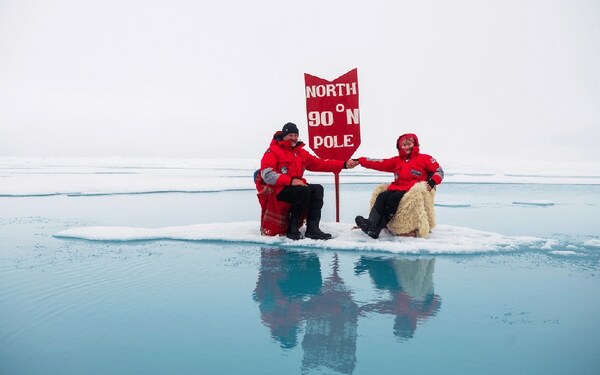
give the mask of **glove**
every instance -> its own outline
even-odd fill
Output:
[[[351,166],[353,167],[348,167],[347,163],[350,161],[354,162],[358,162],[358,159],[350,159],[346,161],[345,161],[344,165],[344,169],[353,168],[357,165],[358,165],[358,164]]]

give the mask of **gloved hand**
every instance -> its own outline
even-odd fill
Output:
[[[348,169],[352,169],[358,165],[359,165],[359,163],[357,159],[350,159],[346,161],[344,165],[344,168]]]

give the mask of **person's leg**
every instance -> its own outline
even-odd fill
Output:
[[[310,197],[308,206],[306,237],[314,239],[323,240],[331,239],[331,234],[323,232],[319,227],[323,202],[324,190],[322,185],[318,184],[308,184],[310,191]]]
[[[393,194],[390,195],[386,201],[385,206],[382,212],[382,217],[379,225],[382,229],[387,225],[394,215],[395,215],[401,200],[405,193],[405,191],[393,191]]]
[[[277,200],[290,203],[289,224],[287,234],[286,234],[288,238],[295,240],[301,239],[302,236],[298,229],[300,217],[308,205],[311,194],[310,189],[306,186],[286,186],[277,196]]]
[[[369,220],[373,225],[375,227],[379,226],[383,217],[383,214],[390,198],[390,197],[394,195],[394,191],[390,190],[386,190],[378,195],[374,204],[369,214]]]
[[[378,195],[367,220],[361,216],[357,216],[355,219],[356,223],[361,229],[364,232],[374,239],[378,238],[381,231],[391,219],[395,213],[402,197],[405,192],[401,191],[386,190]]]
[[[380,230],[378,232],[377,228],[379,227],[382,217],[383,212],[385,208],[387,201],[394,191],[386,190],[381,193],[377,196],[374,204],[370,211],[368,219],[366,219],[362,216],[357,216],[355,219],[356,224],[360,227],[360,229],[368,235],[373,238],[378,238]]]
[[[277,200],[286,202],[290,204],[290,215],[299,217],[304,211],[308,206],[309,200],[311,195],[310,190],[307,186],[292,186],[290,185],[281,190],[277,196]]]

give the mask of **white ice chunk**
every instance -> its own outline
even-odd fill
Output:
[[[378,251],[415,254],[462,254],[505,251],[513,251],[526,247],[534,247],[541,248],[547,244],[546,240],[532,237],[506,236],[496,233],[448,225],[438,225],[428,239],[393,236],[385,230],[377,240],[370,238],[351,224],[343,223],[322,223],[322,230],[332,233],[333,239],[326,241],[306,239],[295,241],[280,236],[272,237],[259,235],[259,222],[242,222],[222,223],[156,228],[122,227],[76,227],[59,232],[54,237],[90,240],[111,241],[174,240],[215,241],[264,244],[274,246],[316,248],[344,250]]]

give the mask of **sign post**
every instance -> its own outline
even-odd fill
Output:
[[[357,70],[356,68],[332,81],[327,80],[305,73],[305,90],[308,126],[309,146],[317,156],[327,159],[346,160],[350,159],[361,143],[360,134],[359,97]],[[336,222],[339,222],[339,174],[335,174],[336,208]]]

